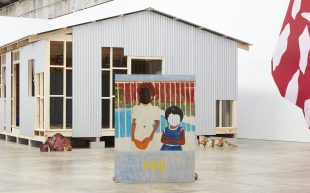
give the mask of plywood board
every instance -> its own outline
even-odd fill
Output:
[[[195,158],[195,80],[194,76],[175,76],[153,75],[116,75],[115,82],[115,142],[116,159],[115,168],[115,178],[116,182],[190,182],[194,181]]]

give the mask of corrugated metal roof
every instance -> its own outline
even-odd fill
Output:
[[[163,12],[155,9],[151,7],[144,9],[133,12],[125,13],[121,15],[117,15],[105,18],[103,18],[99,20],[91,21],[75,25],[71,26],[67,26],[70,27],[72,27],[96,22],[113,18],[121,16],[133,14],[145,11],[151,11],[156,13],[179,21],[187,24],[198,28],[215,34],[238,42],[250,46],[251,44],[236,38],[229,36],[213,30],[207,28],[193,23],[182,19],[169,14]]]
[[[213,30],[198,25],[182,19],[163,12],[162,12],[151,7],[145,9],[132,12],[125,13],[120,15],[112,15],[109,17],[103,18],[98,20],[90,21],[82,23],[75,25],[64,27],[67,28],[71,28],[73,27],[101,21],[117,17],[134,14],[137,13],[147,11],[151,11],[153,12],[167,17],[173,19],[187,24],[200,29],[217,35],[231,40],[235,41],[239,43],[247,46],[251,46],[251,44],[236,38],[229,36]],[[9,45],[17,43],[22,40],[24,40],[30,37],[43,34],[48,33],[62,29],[64,28],[58,28],[52,30],[41,32],[37,34],[30,35],[13,42],[0,47],[0,51],[3,48],[8,46]]]

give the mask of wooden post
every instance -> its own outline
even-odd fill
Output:
[[[96,142],[100,142],[100,137],[96,137],[96,141],[95,139]]]

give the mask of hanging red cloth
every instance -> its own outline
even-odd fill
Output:
[[[299,107],[303,110],[308,127],[310,128],[310,65],[308,65],[310,61],[309,53],[310,47],[310,37],[309,33],[310,25],[310,0],[291,0],[289,6],[281,31],[280,35],[272,61],[272,75],[281,95]]]

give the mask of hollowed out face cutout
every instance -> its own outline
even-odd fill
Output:
[[[167,122],[168,120],[168,124],[171,126],[175,126],[174,127],[179,125],[181,121],[180,120],[180,116],[177,114],[172,114],[172,112],[169,116]]]

